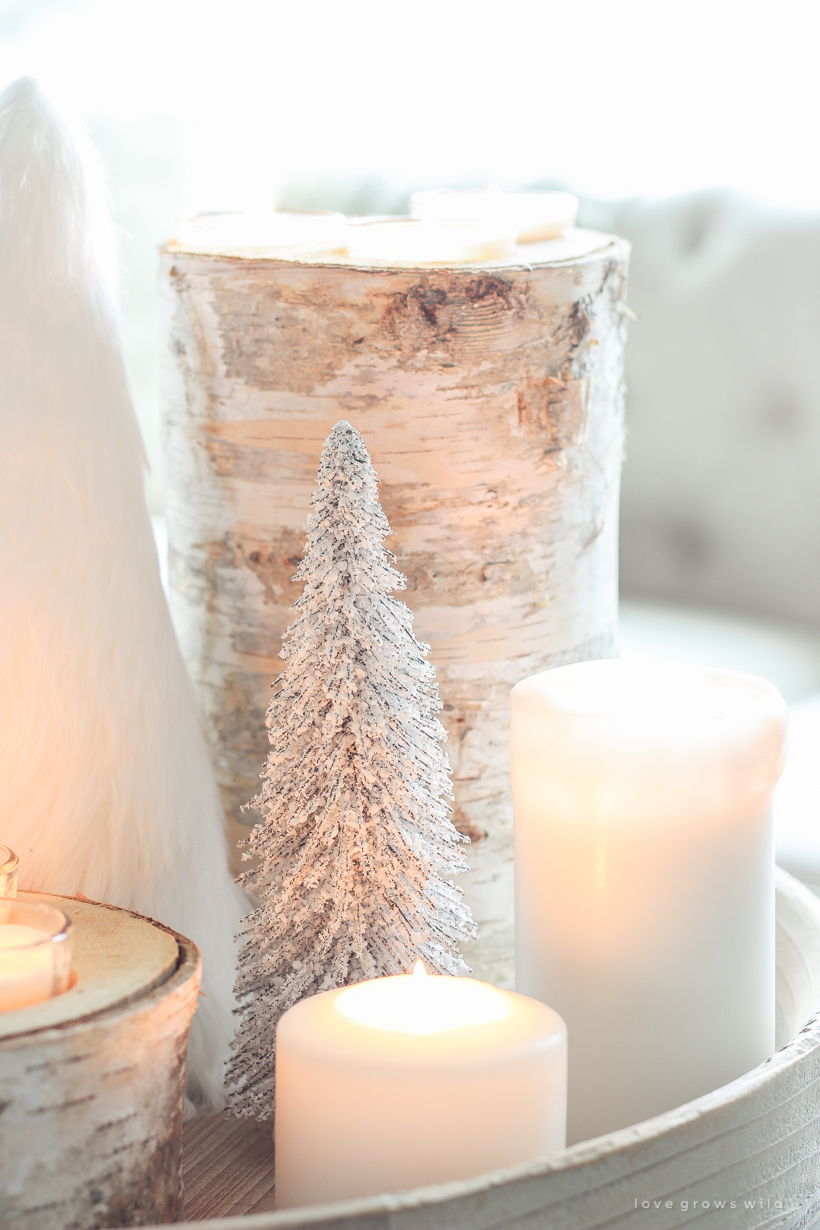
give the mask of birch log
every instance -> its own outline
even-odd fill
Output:
[[[529,264],[395,269],[205,254],[171,245],[162,255],[167,347],[165,397],[168,449],[168,529],[172,610],[188,666],[199,689],[227,812],[236,836],[254,818],[239,811],[255,792],[268,747],[264,718],[271,682],[284,665],[277,655],[299,587],[291,582],[304,546],[303,528],[322,443],[337,419],[347,418],[363,434],[381,481],[381,500],[396,536],[388,542],[409,582],[404,598],[414,611],[416,633],[431,644],[442,696],[455,795],[455,822],[472,840],[465,889],[479,928],[479,940],[466,955],[477,976],[508,986],[512,976],[512,817],[508,770],[508,693],[516,680],[554,665],[616,653],[618,500],[623,441],[624,286],[628,247],[613,237],[577,230],[564,239],[521,249]]]
[[[41,1004],[0,1014],[0,1225],[6,1230],[78,1230],[176,1220],[182,1215],[182,1129],[185,1062],[188,1034],[200,983],[200,954],[191,942],[151,920],[113,907],[68,898],[22,893],[22,899],[47,901],[73,917],[75,983],[67,992]]]

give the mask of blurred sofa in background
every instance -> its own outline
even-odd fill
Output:
[[[638,319],[631,326],[627,351],[628,423],[627,463],[622,477],[621,571],[623,592],[769,615],[820,626],[820,214],[771,210],[729,193],[710,192],[659,201],[635,201],[588,209],[603,229],[611,229],[633,242],[629,302]]]

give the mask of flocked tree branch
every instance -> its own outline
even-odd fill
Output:
[[[379,502],[376,475],[363,440],[348,422],[340,421],[325,442],[308,520],[305,556],[295,576],[305,584],[281,652],[287,663],[266,716],[271,748],[255,804],[264,815],[247,840],[244,857],[258,862],[239,878],[261,902],[246,920],[237,984],[241,1019],[227,1073],[234,1112],[266,1118],[273,1108],[274,1028],[283,1011],[307,995],[364,979],[407,972],[419,956],[440,973],[453,974],[462,968],[457,945],[476,935],[470,912],[450,877],[466,869],[461,836],[451,823],[449,769],[442,744],[446,734],[436,715],[441,705],[428,647],[415,639],[411,610],[391,594],[406,584],[382,543],[391,530]]]

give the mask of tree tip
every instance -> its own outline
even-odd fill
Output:
[[[337,422],[334,426],[331,433],[331,437],[350,436],[357,438],[361,438],[358,432],[348,421],[343,419]]]
[[[363,438],[356,428],[347,420],[340,420],[334,426],[323,444],[318,478],[321,480],[324,467],[330,466],[334,473],[340,467],[351,476],[355,473],[361,477],[361,472],[371,472],[374,479],[378,481],[372,471],[372,463],[368,449]]]
[[[330,434],[325,442],[325,447],[332,445],[343,446],[346,451],[352,450],[354,455],[360,455],[362,450],[364,450],[363,456],[370,458],[363,437],[349,421],[344,419],[337,422],[332,429]]]
[[[47,100],[38,83],[32,76],[21,76],[7,85],[0,95],[0,106],[27,104],[37,104],[43,107],[47,106]]]

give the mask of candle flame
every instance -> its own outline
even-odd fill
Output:
[[[494,987],[472,979],[429,975],[420,958],[410,974],[366,981],[347,988],[339,996],[337,1002],[339,1012],[350,1020],[376,1028],[417,1035],[434,1034],[451,1029],[487,1024],[502,1019],[509,1011],[508,998]]]

